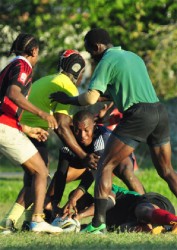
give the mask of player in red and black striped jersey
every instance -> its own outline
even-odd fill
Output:
[[[34,205],[34,211],[30,225],[32,231],[54,233],[62,231],[50,225],[43,220],[43,207],[47,183],[48,172],[42,159],[37,149],[22,131],[35,138],[46,139],[48,132],[40,128],[32,128],[28,126],[19,124],[19,120],[23,110],[26,110],[41,117],[42,119],[47,120],[50,128],[55,129],[58,127],[54,116],[47,113],[38,108],[31,103],[26,98],[30,89],[32,81],[32,70],[36,63],[37,62],[39,49],[38,43],[34,36],[21,32],[13,43],[9,54],[14,53],[16,56],[13,61],[8,64],[2,71],[0,74],[0,152],[6,156],[15,163],[22,166],[26,172],[27,170],[33,175],[34,187],[33,193],[35,198],[33,199]],[[14,221],[11,219],[6,219],[0,224],[0,229],[12,231],[14,230]]]
[[[0,101],[1,99],[0,111],[2,115],[0,117],[0,122],[4,124],[8,125],[12,127],[19,128],[19,125],[15,122],[19,120],[22,113],[23,109],[20,107],[9,98],[7,94],[7,91],[10,86],[15,85],[19,87],[21,91],[21,95],[22,94],[26,97],[28,94],[31,86],[32,80],[32,67],[26,58],[21,56],[17,56],[13,61],[4,68],[0,75]]]

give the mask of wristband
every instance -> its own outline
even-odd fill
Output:
[[[86,191],[85,188],[83,186],[79,186],[78,189],[80,189],[85,195]]]

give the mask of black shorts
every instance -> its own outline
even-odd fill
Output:
[[[139,142],[145,142],[151,146],[159,146],[164,144],[170,141],[169,131],[168,118],[168,114],[166,109],[164,105],[159,102],[155,103],[142,103],[136,104],[131,107],[123,113],[123,117],[120,121],[118,125],[113,132],[120,140],[129,145],[135,147],[137,146]],[[136,141],[134,145],[132,141]]]

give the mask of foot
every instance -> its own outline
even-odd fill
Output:
[[[171,232],[172,230],[172,234],[177,234],[177,222],[173,222],[169,223],[172,225],[172,229]]]
[[[106,224],[104,224],[104,223],[99,226],[100,227],[94,227],[91,223],[87,225],[87,227],[82,230],[81,231],[81,232],[86,233],[98,234],[102,234],[106,233]]]
[[[44,221],[40,222],[30,222],[30,230],[34,232],[45,232],[53,234],[57,233],[61,233],[64,231],[60,228],[55,226],[53,226],[48,223]]]
[[[16,229],[14,223],[11,219],[7,219],[4,226],[0,226],[1,233],[4,234],[9,234],[14,233],[18,231],[17,228]]]
[[[156,226],[158,227],[154,227],[151,231],[151,234],[156,234],[165,233],[166,230],[165,229],[163,226]]]

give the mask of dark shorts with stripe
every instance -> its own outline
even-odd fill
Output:
[[[136,104],[131,107],[123,113],[123,117],[120,121],[117,127],[114,129],[113,134],[115,135],[122,141],[126,144],[135,148],[140,142],[146,142],[150,146],[159,146],[164,144],[170,141],[169,131],[168,116],[167,110],[163,104],[159,102],[155,103],[142,103]]]
[[[157,193],[150,192],[140,196],[136,196],[131,194],[118,194],[116,197],[116,204],[113,208],[108,211],[107,210],[106,219],[106,223],[108,227],[117,227],[124,223],[137,221],[135,214],[135,210],[136,206],[142,203],[151,203],[158,206],[160,208],[168,211],[174,214],[175,214],[175,210],[171,202],[165,197]]]

